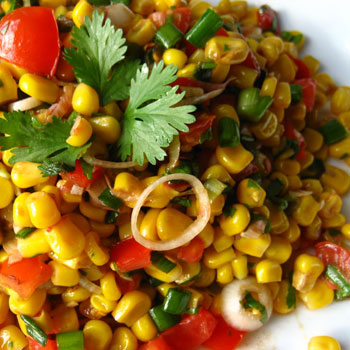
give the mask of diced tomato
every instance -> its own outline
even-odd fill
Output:
[[[156,11],[158,12],[154,12],[147,17],[150,19],[157,29],[158,29],[164,25],[166,21],[166,12],[160,11]]]
[[[302,79],[309,78],[311,77],[311,73],[310,70],[306,64],[301,60],[292,56],[291,54],[287,53],[287,54],[293,61],[296,65],[297,66],[296,79]]]
[[[185,34],[189,28],[191,20],[191,9],[187,7],[182,7],[180,8],[176,8],[173,12],[173,23],[181,32]]]
[[[180,136],[181,144],[184,145],[192,146],[192,147],[199,144],[201,136],[210,128],[212,127],[213,122],[216,117],[217,116],[202,116],[204,117],[199,117],[195,122],[189,125],[189,131],[187,132],[180,132]]]
[[[296,80],[292,83],[301,85],[302,89],[303,99],[302,97],[302,102],[305,104],[307,112],[311,112],[314,106],[315,102],[316,89],[317,85],[316,80],[309,78],[307,79],[302,79]]]
[[[331,264],[336,266],[344,275],[348,279],[350,279],[350,251],[334,243],[327,241],[323,241],[316,244],[316,256],[321,259],[325,266],[327,266]]]
[[[74,74],[73,66],[71,65],[64,59],[63,54],[61,54],[59,59],[57,68],[56,72],[56,76],[57,78],[66,82],[70,82],[74,81],[75,77],[75,72]]]
[[[134,238],[132,238],[119,242],[111,248],[111,257],[115,262],[120,272],[127,272],[147,267],[151,264],[151,250],[143,246],[137,242]]]
[[[0,22],[0,58],[16,65],[24,68],[30,72],[36,74],[54,76],[59,58],[60,47],[58,27],[55,19],[53,10],[45,7],[24,7],[15,10],[4,16]]]
[[[216,36],[220,36],[229,37],[229,35],[225,29],[221,27],[217,32],[215,35]]]
[[[131,291],[138,289],[139,286],[142,278],[141,274],[137,273],[138,274],[133,274],[130,279],[128,279],[121,277],[117,272],[116,274],[116,278],[118,286],[119,287],[121,292],[123,295]]]
[[[193,350],[201,345],[210,338],[216,326],[217,322],[214,316],[210,312],[203,308],[202,308],[198,314],[185,317],[179,324],[168,329],[162,333],[163,338],[172,350]]]
[[[242,66],[243,65],[247,67],[255,70],[260,73],[261,69],[260,65],[256,57],[252,51],[250,50],[246,59],[242,62]]]
[[[175,81],[169,84],[169,85],[173,87],[179,85],[181,88],[181,86],[188,87],[199,87],[198,83],[195,81],[191,79],[182,77],[178,77]]]
[[[104,173],[104,169],[103,168],[98,166],[94,166],[93,170],[92,179],[88,179],[88,177],[84,174],[83,169],[79,160],[76,160],[75,169],[74,171],[62,174],[61,173],[61,177],[65,180],[69,181],[81,187],[85,188],[92,184],[99,179],[103,177]]]
[[[257,13],[258,25],[262,30],[270,30],[275,33],[279,33],[279,29],[278,20],[276,12],[272,10],[269,6],[265,5],[264,5],[259,8],[259,9]]]
[[[7,260],[2,263],[0,267],[0,285],[7,287],[15,291],[23,298],[29,298],[38,287],[49,280],[51,277],[51,267],[46,264],[38,257],[32,258],[24,258],[20,261],[9,265],[8,260]]]
[[[188,245],[180,247],[180,248],[177,255],[178,259],[188,262],[197,262],[201,260],[205,248],[205,244],[201,238],[197,236],[191,241]]]
[[[293,125],[289,119],[285,118],[283,122],[284,126],[285,129],[284,134],[288,139],[297,141],[299,146],[299,151],[296,157],[297,160],[301,160],[305,159],[306,155],[305,151],[306,149],[306,143],[305,139],[301,133],[295,129]]]
[[[172,350],[168,344],[165,341],[162,336],[160,336],[155,339],[146,343],[139,347],[139,350]]]
[[[30,337],[27,337],[29,344],[29,350],[56,350],[58,349],[56,340],[50,339],[47,340],[47,342],[46,346],[42,346],[36,341]]]
[[[236,182],[240,181],[245,178],[253,174],[254,173],[259,171],[259,169],[257,165],[253,162],[251,162],[248,166],[239,173],[234,175],[233,177]]]
[[[222,317],[217,318],[218,323],[212,335],[203,345],[203,346],[208,348],[212,350],[232,350],[236,348],[242,341],[244,337],[247,332],[238,330],[231,327],[224,321]]]
[[[197,49],[194,45],[187,41],[186,42],[186,49],[185,47],[186,54],[189,58]]]

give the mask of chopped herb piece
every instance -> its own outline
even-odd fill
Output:
[[[325,276],[334,284],[340,289],[340,291],[339,295],[343,298],[345,298],[350,297],[350,285],[342,273],[338,270],[336,266],[335,266],[331,264],[326,267],[325,274]]]
[[[323,160],[319,158],[315,158],[313,162],[309,167],[302,171],[300,175],[302,179],[307,178],[320,178],[321,176],[326,170]]]
[[[327,145],[331,145],[340,141],[346,138],[347,136],[347,132],[345,128],[338,120],[334,119],[333,119],[329,121],[319,129],[324,138],[324,140]]]
[[[329,229],[328,231],[331,236],[335,236],[343,234],[342,233],[340,230],[336,229]]]
[[[82,158],[80,161],[81,168],[82,166],[83,174],[90,180],[92,180],[93,176],[93,166],[89,164],[85,161]]]
[[[55,336],[57,341],[58,350],[84,350],[84,336],[83,331],[69,331],[71,332],[59,333]]]
[[[216,66],[215,62],[199,62],[196,67],[195,71],[194,71],[193,75],[197,80],[204,81],[210,81],[212,73],[212,71],[215,67]]]
[[[38,343],[44,347],[45,347],[48,339],[47,335],[37,323],[31,318],[23,314],[20,314],[20,318],[22,319],[26,326],[26,328],[28,335],[38,342]]]
[[[239,126],[237,122],[231,118],[227,117],[222,117],[219,121],[218,129],[219,139],[219,143],[221,147],[232,147],[236,146],[240,144],[240,133]]]
[[[261,190],[260,186],[253,180],[252,179],[248,179],[248,188],[253,188],[259,190]]]
[[[250,309],[252,308],[258,310],[261,314],[260,320],[262,322],[260,323],[264,323],[268,320],[268,316],[267,311],[264,305],[262,304],[253,297],[249,291],[245,291],[244,295],[244,299],[241,302],[242,306],[246,309]]]
[[[61,174],[63,174],[69,172],[74,171],[74,167],[70,166],[67,165],[62,162],[53,162],[50,160],[45,160],[38,168],[40,169],[43,177],[54,176]]]
[[[105,219],[105,223],[108,224],[115,224],[117,219],[119,215],[119,213],[115,211],[108,211]]]
[[[302,101],[303,96],[303,92],[302,88],[300,84],[290,84],[291,96],[291,102],[293,105],[298,103],[301,101]]]
[[[204,186],[206,189],[208,193],[209,199],[212,201],[216,199],[225,189],[228,186],[219,180],[214,178],[210,178],[212,179],[209,179],[204,182]]]
[[[177,204],[182,206],[187,207],[187,208],[192,206],[192,200],[188,198],[178,197],[176,197],[171,200],[172,203]]]
[[[176,314],[180,315],[184,313],[185,313],[186,310],[190,301],[192,293],[186,290],[178,288],[170,288],[167,293],[166,295],[162,306],[164,311],[169,313],[172,314]]]
[[[168,49],[174,46],[182,39],[183,35],[183,34],[173,23],[168,20],[161,28],[159,28],[155,35],[155,41],[161,45],[166,49]]]
[[[164,283],[164,282],[149,276],[148,277],[148,281],[151,287],[155,288]]]
[[[286,299],[286,303],[288,308],[289,309],[293,308],[294,310],[296,307],[296,291],[292,284],[293,276],[293,271],[290,271],[288,278],[288,291]]]
[[[122,206],[123,202],[122,200],[114,196],[108,186],[99,196],[98,198],[103,204],[104,205],[113,209],[117,211],[121,206]]]
[[[223,212],[226,218],[229,217],[233,217],[235,214],[237,210],[237,209],[231,206],[232,207],[224,208],[224,211]]]
[[[163,254],[159,252],[153,251],[151,254],[151,258],[152,264],[156,266],[157,268],[163,272],[167,273],[171,271],[176,267],[176,263],[173,262],[166,258]]]
[[[27,237],[36,230],[36,228],[28,227],[26,228],[24,228],[19,231],[19,232],[14,235],[18,238],[19,238],[23,239]]]
[[[160,332],[161,332],[176,325],[177,324],[181,321],[181,316],[168,313],[164,311],[162,305],[159,305],[149,310],[149,313],[156,326],[159,331]]]
[[[212,127],[211,129],[211,127],[205,131],[200,137],[200,142],[198,143],[203,144],[205,141],[209,141],[213,139]]]

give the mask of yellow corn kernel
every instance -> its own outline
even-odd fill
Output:
[[[46,240],[44,230],[38,229],[33,232],[27,237],[23,239],[21,238],[17,238],[17,248],[22,256],[22,257],[27,258],[34,257],[34,256],[50,252],[52,250]]]
[[[117,301],[121,296],[121,292],[116,282],[113,272],[109,272],[103,276],[100,281],[100,284],[102,292],[102,293],[106,299],[113,301]]]
[[[316,215],[316,216],[312,223],[304,229],[303,233],[305,238],[309,240],[315,240],[319,239],[320,235],[321,235],[322,221],[318,215]]]
[[[216,83],[221,83],[225,81],[230,71],[230,65],[218,63],[212,71],[211,76],[211,82]]]
[[[167,255],[167,259],[175,263],[176,263],[176,267],[169,272],[167,273],[164,272],[152,264],[149,266],[145,268],[145,272],[152,277],[157,279],[163,282],[169,283],[173,282],[179,278],[181,276],[182,272],[182,267],[178,262],[171,258],[170,259]]]
[[[288,176],[287,176],[289,184],[288,190],[296,190],[302,188],[302,182],[299,176],[295,175],[290,175]]]
[[[219,283],[224,285],[232,282],[234,278],[233,271],[231,263],[226,263],[228,264],[223,265],[218,268],[217,269],[217,276],[216,278],[218,283]]]
[[[143,16],[146,16],[153,12],[155,9],[155,4],[153,0],[132,0],[130,7],[133,12],[139,14]]]
[[[61,216],[56,204],[54,200],[50,195],[44,192],[34,192],[28,196],[26,200],[26,204],[30,217],[32,223],[35,227],[40,228],[46,228],[54,225],[60,220]]]
[[[78,147],[82,146],[87,143],[87,142],[90,138],[92,134],[92,127],[90,123],[84,118],[80,116],[77,116],[70,132],[70,136],[67,138],[66,142],[70,145],[76,147]]]
[[[41,164],[26,161],[16,162],[11,171],[11,177],[12,181],[17,187],[22,188],[28,188],[48,181],[50,179],[47,177],[43,177],[41,171],[37,167]]]
[[[212,38],[206,43],[205,48],[205,55],[206,59],[214,60],[216,63],[229,65],[236,64],[243,62],[247,58],[249,51],[249,46],[244,40],[237,38],[229,37],[217,36]]]
[[[67,4],[67,0],[39,0],[39,5],[45,7],[53,8],[54,9],[60,6],[66,6]]]
[[[126,324],[129,327],[148,312],[151,306],[151,300],[149,296],[145,293],[138,291],[133,291],[127,293],[121,298],[116,307],[113,311],[112,315],[117,322]]]
[[[9,162],[10,160],[14,155],[14,153],[12,152],[14,149],[13,147],[12,149],[6,150],[2,152],[2,160],[5,165],[10,168],[14,167],[13,166],[13,164]]]
[[[302,181],[303,189],[313,192],[313,195],[321,195],[322,191],[323,193],[323,188],[320,181],[315,179],[305,179],[303,180]]]
[[[156,30],[156,29],[154,25],[150,19],[141,19],[135,23],[127,32],[126,37],[129,42],[132,42],[142,46],[153,40]]]
[[[168,65],[173,64],[173,65],[178,67],[178,69],[182,69],[186,63],[187,59],[186,55],[182,50],[172,48],[170,49],[165,50],[162,57],[165,64],[166,65]]]
[[[53,103],[57,100],[59,93],[59,89],[56,83],[41,76],[29,73],[26,73],[20,78],[19,83],[19,87],[24,93],[37,99],[49,103]]]
[[[341,113],[338,117],[339,122],[345,127],[345,128],[350,129],[350,112],[343,112],[345,113]]]
[[[274,165],[277,171],[279,171],[288,176],[297,175],[300,173],[300,164],[298,161],[291,159],[277,159],[274,163]]]
[[[350,238],[350,224],[344,224],[341,229],[342,234],[348,239]]]
[[[315,284],[313,288],[308,292],[304,293],[299,292],[298,295],[299,299],[301,299],[307,308],[311,310],[322,308],[332,303],[334,298],[334,291],[328,287],[326,281],[322,279],[318,279]]]
[[[250,215],[249,211],[245,205],[239,204],[234,204],[232,207],[232,215],[227,217],[225,215],[221,215],[219,219],[219,223],[221,228],[226,235],[230,236],[238,234],[244,231],[247,227],[250,221]]]
[[[297,71],[297,67],[296,65],[288,55],[284,53],[282,53],[277,60],[271,67],[271,73],[280,81],[289,83],[295,80],[296,73]]]
[[[310,71],[312,76],[313,75],[316,74],[320,67],[320,62],[314,57],[310,55],[309,55],[302,57],[302,61],[306,64]]]
[[[169,289],[177,287],[176,286],[176,285],[172,283],[164,283],[162,284],[158,286],[157,285],[157,290],[159,294],[160,294],[164,297],[165,297],[169,290]]]
[[[111,236],[115,231],[116,229],[116,225],[114,224],[109,224],[101,223],[91,220],[90,219],[90,223],[91,229],[97,233],[99,237],[104,238]],[[87,232],[91,230],[89,228],[89,230]]]
[[[121,128],[119,123],[117,119],[111,116],[100,116],[89,119],[91,123],[94,134],[98,136],[102,140],[108,144],[114,143],[118,141],[121,134]]]
[[[284,42],[284,52],[289,53],[292,57],[297,58],[298,58],[298,50],[296,44],[292,42]]]
[[[13,325],[9,325],[4,327],[0,330],[0,348],[4,350],[21,350],[27,348],[28,344],[28,340],[27,339],[22,333],[19,328]]]
[[[0,88],[0,105],[2,105],[11,101],[13,101],[17,100],[18,96],[17,91],[17,85],[10,72],[6,66],[2,63],[0,65],[0,81],[2,82],[2,86]]]
[[[91,219],[101,223],[104,223],[107,212],[106,210],[94,206],[89,202],[82,201],[79,205],[80,212],[85,216]]]
[[[100,247],[98,234],[94,233],[96,232],[91,231],[86,235],[86,239],[85,250],[86,253],[94,264],[98,266],[101,266],[105,264],[109,261],[109,255],[106,249],[101,246]]]
[[[183,4],[182,0],[165,0],[166,3],[169,9],[170,8],[181,7]]]
[[[91,281],[96,281],[102,278],[104,274],[101,269],[97,266],[96,265],[92,265],[91,267],[81,269],[85,272],[86,276],[86,278]]]
[[[341,346],[335,338],[328,336],[315,336],[310,339],[310,340],[308,344],[308,350],[341,350]]]
[[[240,22],[244,25],[252,25],[257,26],[257,21],[258,15],[257,17],[258,9],[259,8],[253,7],[248,7],[248,8]],[[232,6],[235,6],[234,5],[236,1],[232,3]]]
[[[253,208],[257,207],[261,207],[263,205],[266,195],[266,193],[264,189],[252,179],[243,179],[239,184],[237,190],[237,195],[239,202]]]
[[[241,144],[234,147],[227,147],[223,148],[218,146],[216,150],[216,156],[219,163],[224,166],[226,170],[233,174],[236,174],[240,172],[250,164],[254,157],[252,153],[243,148]]]
[[[323,218],[322,221],[322,228],[326,229],[331,228],[336,228],[342,226],[346,223],[346,219],[344,215],[339,213],[336,214],[330,218]]]
[[[306,142],[307,148],[310,152],[314,153],[320,150],[323,144],[323,137],[321,133],[314,129],[309,128],[305,128],[303,132],[303,136],[304,136]]]
[[[140,180],[130,173],[122,172],[116,176],[114,185],[114,189],[117,193],[121,193],[120,198],[125,197],[134,198],[131,200],[125,200],[125,204],[132,209],[136,203],[137,198],[141,195],[145,187],[143,185]]]
[[[150,209],[146,214],[143,219],[140,228],[140,234],[144,237],[150,240],[158,240],[157,230],[156,226],[157,218],[159,214],[161,211],[160,209]]]
[[[189,4],[189,5],[191,9],[191,17],[195,18],[196,19],[200,18],[208,8],[212,8],[212,5],[209,3],[204,1],[198,0],[191,0]]]
[[[305,253],[299,255],[296,259],[294,263],[293,282],[293,287],[300,292],[305,293],[309,292],[314,286],[318,278],[324,270],[324,265],[320,259],[314,256]]]
[[[200,276],[196,280],[194,284],[195,288],[196,287],[202,288],[210,286],[215,280],[216,275],[216,271],[215,269],[211,269],[203,265],[202,268]]]
[[[181,263],[182,271],[181,275],[175,280],[176,283],[180,285],[189,283],[196,279],[200,274],[201,272],[201,266],[199,262],[190,262],[182,261]]]
[[[241,254],[239,255],[238,255],[233,259],[232,264],[233,273],[235,278],[241,280],[247,277],[248,275],[248,259],[246,255]]]
[[[326,172],[322,174],[321,179],[323,186],[333,188],[338,194],[342,196],[343,195],[347,192],[350,186],[350,178],[346,171],[343,170],[334,166],[327,164],[326,167]]]
[[[305,151],[305,158],[301,160],[299,160],[300,166],[301,171],[307,168],[312,164],[314,160],[314,156],[311,152],[307,151]]]
[[[278,282],[271,282],[266,285],[269,289],[271,293],[272,299],[275,300],[278,295],[278,294],[280,287],[280,283]]]
[[[191,78],[192,78],[197,66],[195,63],[190,63],[186,65],[183,68],[178,70],[177,75],[178,77]]]
[[[203,49],[197,49],[189,58],[188,62],[191,63],[199,63],[205,61],[205,53]]]
[[[337,194],[332,192],[323,192],[322,194],[321,192],[319,199],[323,204],[322,208],[320,209],[319,214],[323,219],[331,218],[335,215],[339,213],[342,207],[342,201],[341,197]]]
[[[215,250],[219,253],[231,247],[233,243],[233,238],[234,237],[226,235],[220,227],[216,227],[215,230],[215,237],[213,242],[213,246]]]
[[[278,119],[276,115],[272,112],[271,111],[267,111],[264,115],[262,119],[257,123],[252,125],[250,128],[253,133],[256,137],[256,138],[260,140],[264,140],[268,139],[274,135],[277,129],[278,125]]]
[[[211,166],[205,170],[201,178],[203,182],[207,180],[212,178],[220,180],[222,182],[230,184],[233,187],[235,183],[231,176],[223,166],[218,164]]]
[[[287,280],[283,280],[280,284],[278,292],[276,298],[274,299],[273,306],[273,310],[278,313],[281,314],[285,314],[289,313],[295,309],[292,307],[288,307],[287,302],[287,297],[289,293],[290,284]]]
[[[59,304],[55,309],[51,311],[52,320],[53,324],[53,329],[57,330],[58,333],[68,332],[71,331],[75,331],[79,329],[79,323],[77,313],[75,309],[75,308],[66,307],[64,304]]]
[[[7,207],[12,201],[14,197],[14,188],[11,182],[7,179],[3,177],[0,177],[0,186],[1,190],[0,205],[0,209]]]
[[[106,315],[114,310],[118,302],[107,299],[105,296],[97,294],[92,294],[90,298],[90,302],[92,306],[92,307],[99,311],[101,314],[105,314]]]
[[[289,223],[288,218],[283,210],[279,210],[279,208],[271,203],[267,203],[268,208],[270,211],[270,217],[269,217],[271,225],[271,233],[276,234],[280,234],[288,229],[289,225]]]
[[[8,259],[8,253],[3,250],[1,250],[0,253],[0,263],[2,263]]]
[[[62,294],[62,299],[64,303],[69,305],[75,303],[75,305],[76,305],[81,302],[86,300],[90,297],[91,293],[89,291],[79,285],[72,288],[67,288]]]
[[[216,269],[230,262],[232,262],[235,257],[235,253],[231,247],[219,253],[212,247],[210,247],[205,251],[204,255],[203,262],[205,266],[211,269]]]
[[[45,231],[45,235],[48,242],[52,250],[59,258],[64,259],[71,259],[79,256],[83,252],[85,244],[85,238],[83,234],[76,225],[73,224],[71,220],[67,216],[63,216],[61,220],[54,226],[49,228]]]
[[[66,192],[64,188],[68,185],[66,180],[60,180],[56,183],[56,187],[60,190],[60,194],[63,200],[60,204],[60,211],[63,213],[70,213],[76,208],[77,204],[81,202],[82,200],[82,194],[71,194],[70,192]]]
[[[350,138],[345,138],[343,140],[329,146],[329,155],[332,157],[339,159],[343,159],[348,153],[349,155],[350,145]]]
[[[37,191],[41,191],[47,193],[52,196],[55,201],[58,208],[60,208],[62,198],[61,197],[61,193],[59,189],[56,186],[52,185],[47,185],[47,183],[44,183],[44,184],[36,186],[35,188],[37,188]]]
[[[273,105],[278,108],[282,108],[285,109],[289,107],[291,102],[291,94],[290,85],[287,83],[283,82],[279,82],[277,85],[276,90],[274,96],[274,101]]]
[[[260,43],[258,49],[259,53],[260,53],[266,58],[269,65],[271,65],[277,60],[284,49],[284,44],[283,40],[278,37],[274,36],[273,36],[263,39]]]
[[[157,217],[156,223],[157,233],[158,237],[162,240],[166,240],[173,239],[180,235],[192,222],[191,218],[179,211],[173,208],[167,208],[162,210]]]
[[[186,290],[190,292],[191,292],[191,297],[190,301],[188,305],[189,308],[195,308],[203,304],[204,300],[204,294],[192,288],[187,288]]]
[[[94,113],[98,112],[99,106],[99,97],[96,91],[91,87],[81,82],[74,91],[72,99],[72,104],[74,111],[80,114],[90,117]]]
[[[4,323],[8,315],[9,311],[9,302],[8,304],[9,298],[5,293],[1,292],[0,293],[0,325]]]
[[[270,245],[265,252],[264,256],[269,259],[274,260],[280,264],[282,264],[286,262],[290,257],[292,253],[292,247],[290,243],[287,239],[278,237],[272,237],[272,239]]]
[[[278,81],[276,77],[270,76],[272,77],[268,77],[265,79],[261,88],[261,96],[268,96],[273,97],[275,93],[277,86]]]
[[[270,234],[263,234],[258,238],[253,238],[241,237],[238,239],[234,241],[234,247],[241,252],[255,257],[262,257],[266,250],[269,246],[271,241],[271,237]]]
[[[89,320],[85,325],[83,329],[84,339],[84,343],[87,350],[106,350],[108,349],[112,339],[112,331],[110,327],[106,322],[99,320]]]
[[[68,267],[56,261],[51,261],[49,264],[52,270],[51,280],[54,285],[59,286],[67,286],[65,287],[73,286],[77,284],[78,284],[80,277],[78,270],[75,270]]]
[[[261,261],[256,265],[256,274],[257,282],[259,283],[263,283],[280,282],[282,278],[282,268],[280,264],[273,260],[267,259],[265,259]]]
[[[149,314],[146,314],[143,316],[134,323],[131,328],[134,334],[137,338],[139,340],[145,342],[149,341],[156,337],[158,330]]]
[[[95,8],[91,5],[85,0],[80,0],[75,6],[72,12],[72,19],[75,25],[79,28],[84,24],[85,17],[87,16],[91,18],[92,18],[92,14]]]
[[[83,216],[77,213],[71,213],[67,215],[67,216],[73,224],[79,228],[84,234],[86,234],[92,229],[90,228],[94,226],[90,226],[90,225],[89,221]]]
[[[237,113],[235,109],[232,105],[228,104],[218,104],[217,106],[216,104],[212,110],[212,112],[217,118],[226,117],[230,118],[234,120],[238,123],[239,126],[240,122],[240,121]],[[222,171],[218,169],[216,171],[220,172]],[[217,178],[221,180],[218,176]],[[218,165],[213,165],[216,166]]]
[[[25,300],[15,294],[11,294],[9,300],[9,306],[11,311],[16,314],[24,314],[31,317],[36,315],[40,311],[43,306],[46,299],[46,290],[42,289],[36,289],[34,293],[27,299]]]
[[[235,85],[242,89],[253,87],[256,80],[258,76],[258,74],[257,70],[249,68],[243,65],[232,65],[230,69],[230,77],[234,77],[235,79]]]
[[[315,200],[313,196],[309,195],[307,195],[299,198],[299,202],[298,206],[292,215],[293,217],[299,225],[306,226],[310,225],[314,220],[320,208],[320,207],[319,203]]]
[[[331,101],[331,111],[335,114],[341,114],[341,113],[350,111],[350,87],[346,87],[342,86],[344,87],[339,87],[334,93],[332,96]]]
[[[112,338],[112,339],[109,350],[137,350],[138,346],[138,342],[137,339],[130,329],[126,327],[118,327],[114,332]]]

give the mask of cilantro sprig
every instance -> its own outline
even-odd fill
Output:
[[[157,160],[164,160],[166,153],[163,148],[168,147],[174,136],[180,131],[186,132],[190,129],[186,125],[195,121],[195,117],[189,114],[195,110],[195,107],[191,105],[183,106],[174,106],[184,98],[184,92],[177,94],[178,86],[172,87],[168,85],[175,81],[177,68],[171,65],[164,68],[164,62],[160,61],[157,65],[155,63],[151,72],[148,66],[145,64],[137,70],[136,77],[131,81],[130,94],[130,100],[124,115],[122,134],[119,140],[119,154],[123,161],[132,154],[132,159],[141,165],[144,163],[145,156],[151,164],[155,164]]]
[[[75,47],[65,49],[65,57],[68,63],[72,65],[76,76],[78,80],[92,87],[98,92],[101,105],[105,105],[114,100],[122,100],[128,98],[130,81],[134,77],[139,64],[139,60],[124,60],[127,49],[123,36],[123,32],[120,28],[116,30],[108,17],[104,23],[104,14],[95,10],[91,18],[85,17],[84,25],[79,28],[75,27],[72,32],[72,42]]]

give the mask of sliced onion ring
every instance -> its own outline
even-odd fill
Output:
[[[15,111],[24,111],[32,109],[41,105],[42,103],[41,101],[33,97],[30,97],[14,102],[8,105],[8,109],[10,112]]]
[[[210,204],[207,192],[200,180],[193,175],[185,174],[173,174],[164,176],[155,181],[144,190],[138,199],[131,216],[131,227],[133,236],[138,243],[151,250],[163,251],[177,248],[187,243],[197,236],[204,228],[209,221],[211,212]],[[180,180],[185,181],[192,185],[195,194],[200,206],[198,212],[198,217],[183,233],[174,239],[161,241],[151,241],[143,237],[140,233],[137,227],[137,221],[141,208],[149,195],[155,188],[164,183],[173,180]]]
[[[138,165],[137,163],[131,161],[127,162],[114,162],[102,160],[96,158],[90,155],[86,154],[83,158],[88,164],[93,165],[102,166],[100,167],[111,169],[122,169],[134,167]]]

